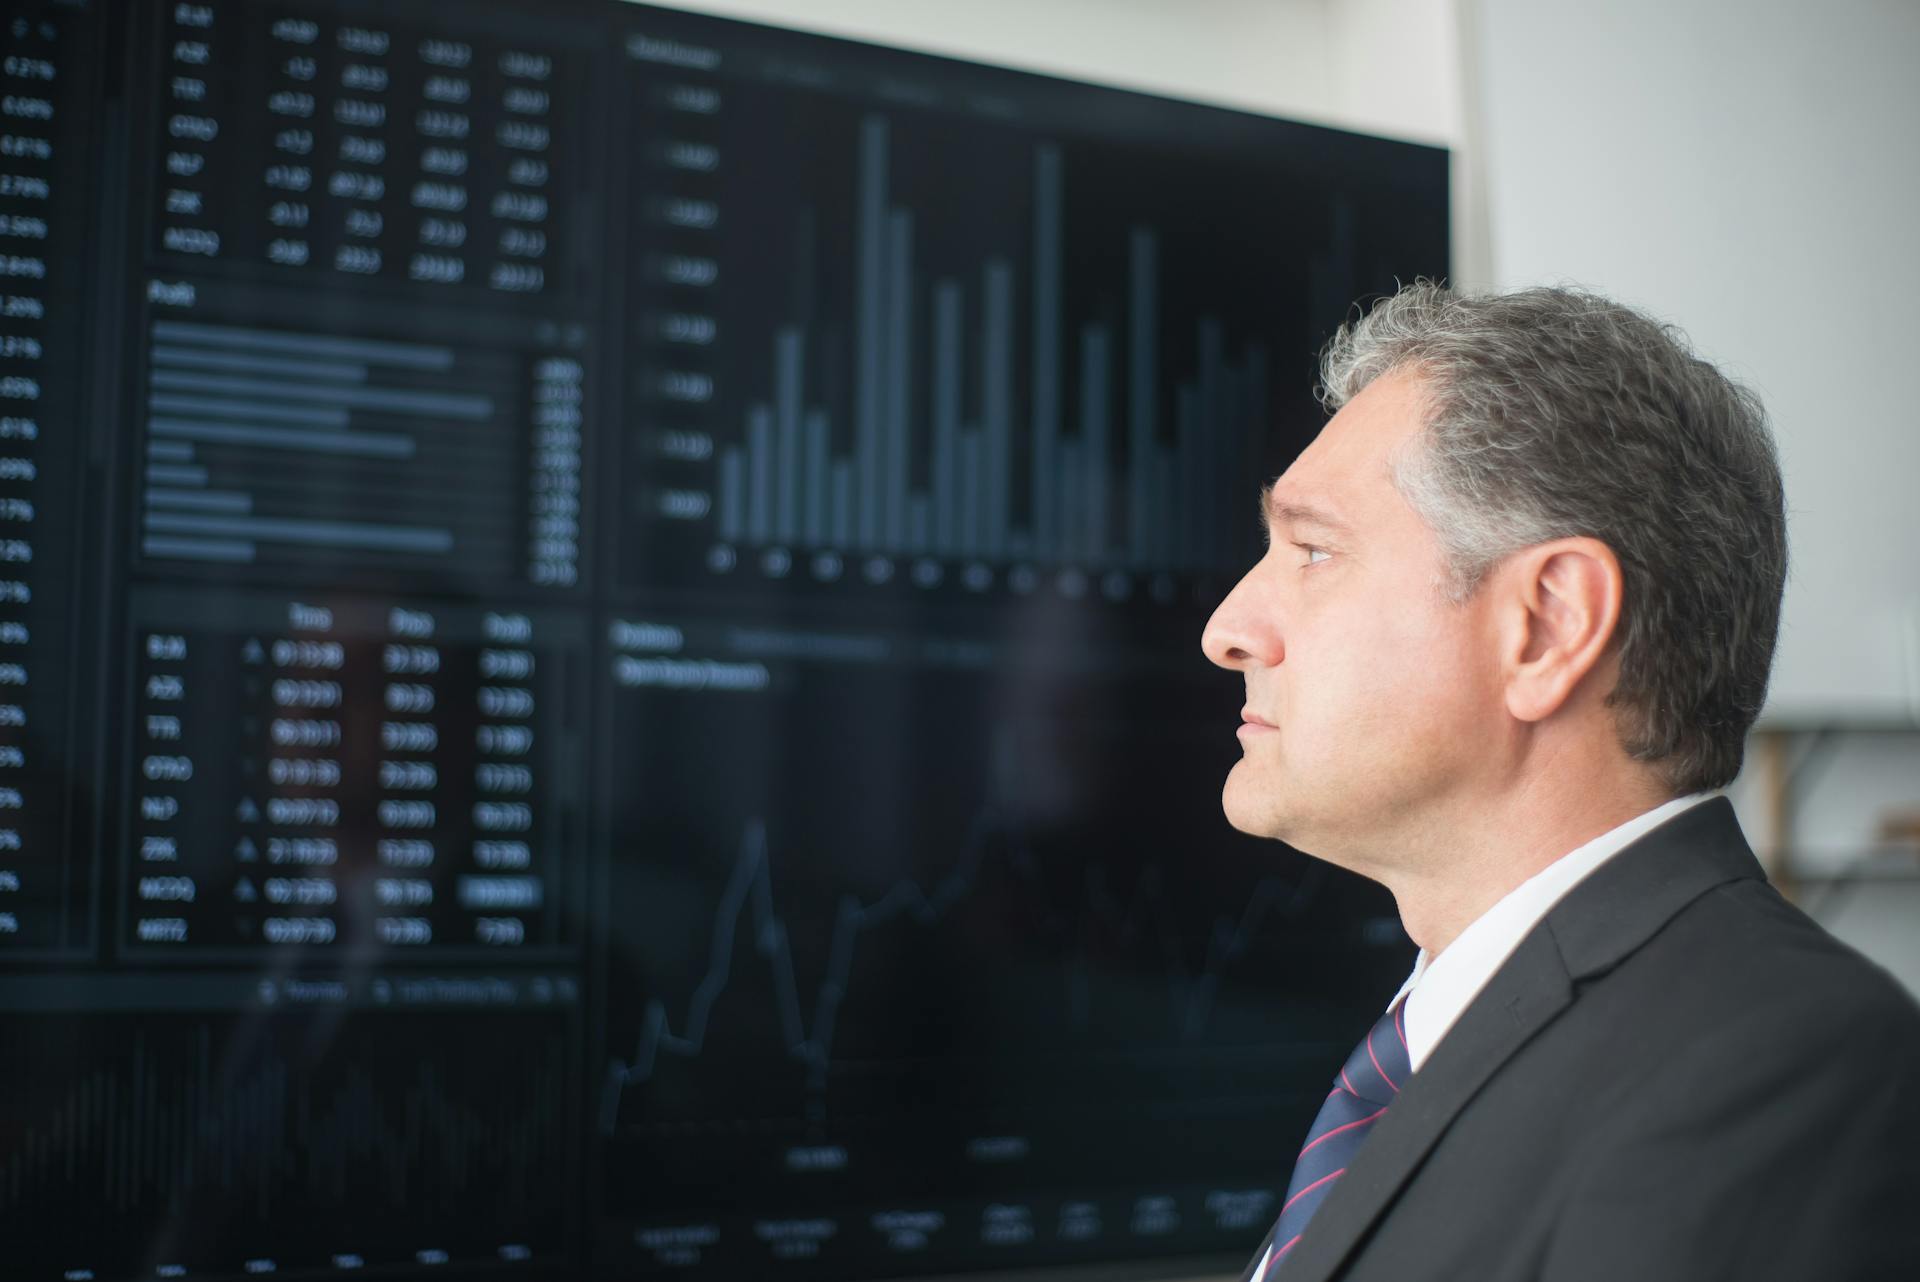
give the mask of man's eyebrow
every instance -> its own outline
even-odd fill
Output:
[[[1312,526],[1338,534],[1351,533],[1351,526],[1324,509],[1309,504],[1282,499],[1276,496],[1271,485],[1261,491],[1260,500],[1261,516],[1264,523]]]

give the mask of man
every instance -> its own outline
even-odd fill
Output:
[[[1562,289],[1470,298],[1421,282],[1337,334],[1323,361],[1323,395],[1337,414],[1264,497],[1269,550],[1218,608],[1202,640],[1208,658],[1245,676],[1243,751],[1223,790],[1230,822],[1384,883],[1421,954],[1410,979],[1341,1070],[1296,1160],[1280,1218],[1245,1275],[1266,1282],[1571,1279],[1912,1279],[1920,1276],[1920,1011],[1887,975],[1832,939],[1769,888],[1724,798],[1765,691],[1786,564],[1782,484],[1759,402],[1691,353],[1679,333],[1601,297]]]

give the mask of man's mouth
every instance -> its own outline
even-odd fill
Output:
[[[1277,727],[1271,722],[1259,716],[1250,710],[1242,708],[1242,724],[1237,733],[1243,738],[1262,735],[1273,732]]]

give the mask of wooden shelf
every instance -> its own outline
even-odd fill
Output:
[[[1752,747],[1757,756],[1766,828],[1756,851],[1771,880],[1790,900],[1800,901],[1802,885],[1826,886],[1859,880],[1908,880],[1907,873],[1891,878],[1878,872],[1866,878],[1860,873],[1815,873],[1802,871],[1791,842],[1800,803],[1841,739],[1857,735],[1920,737],[1920,723],[1892,718],[1818,720],[1785,718],[1761,723],[1752,730]],[[1910,813],[1901,820],[1889,815],[1885,848],[1905,848],[1904,829]],[[1915,846],[1914,878],[1920,879],[1920,846]],[[1908,802],[1920,811],[1919,793]]]

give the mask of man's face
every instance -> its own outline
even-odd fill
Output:
[[[1443,559],[1436,538],[1391,482],[1389,460],[1415,440],[1425,416],[1419,381],[1401,371],[1378,379],[1346,405],[1264,496],[1269,549],[1218,607],[1203,635],[1203,650],[1214,663],[1243,673],[1247,690],[1240,736],[1243,754],[1226,781],[1222,802],[1233,826],[1348,865],[1415,854],[1391,849],[1439,822],[1469,794],[1476,758],[1494,747],[1499,701],[1489,619],[1477,598],[1456,606],[1443,596]]]

